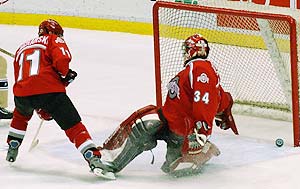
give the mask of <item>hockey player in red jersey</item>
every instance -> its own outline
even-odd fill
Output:
[[[45,120],[50,120],[53,118],[65,133],[69,139],[83,155],[92,170],[97,176],[114,179],[114,175],[111,170],[101,159],[101,155],[85,126],[81,121],[81,117],[66,93],[66,86],[75,79],[77,73],[69,68],[69,64],[71,61],[71,54],[63,38],[63,30],[59,23],[51,19],[43,21],[39,26],[38,35],[39,36],[22,44],[15,53],[14,66],[15,83],[13,87],[15,106],[14,112],[7,139],[9,147],[6,160],[10,162],[14,162],[18,154],[18,150],[21,145],[27,129],[28,123],[33,114],[34,110]]]
[[[216,145],[209,141],[212,132],[214,118],[216,125],[225,130],[231,128],[234,133],[238,134],[231,112],[233,101],[230,93],[224,91],[220,83],[220,78],[211,62],[207,58],[210,51],[207,40],[197,33],[187,38],[183,43],[184,59],[184,65],[185,69],[180,72],[167,84],[168,92],[165,103],[162,107],[158,107],[150,105],[136,111],[124,121],[120,125],[112,135],[104,142],[103,146],[99,147],[113,166],[114,172],[119,172],[138,155],[144,151],[153,149],[157,144],[157,140],[164,140],[167,144],[166,160],[161,168],[166,173],[176,176],[198,173],[204,163],[211,159],[214,156],[218,156],[220,152]]]

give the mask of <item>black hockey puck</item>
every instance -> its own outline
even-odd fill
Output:
[[[284,143],[283,139],[279,138],[277,139],[276,139],[275,143],[277,147],[282,147]]]

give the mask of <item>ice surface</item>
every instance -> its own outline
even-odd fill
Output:
[[[235,136],[229,131],[224,132],[215,127],[211,140],[218,146],[222,154],[208,162],[199,175],[176,179],[166,175],[159,169],[164,160],[165,150],[165,144],[161,141],[153,151],[155,159],[154,164],[150,164],[152,156],[151,152],[145,152],[134,160],[131,164],[118,174],[116,181],[105,181],[95,177],[89,170],[87,163],[83,160],[82,156],[68,140],[62,130],[52,121],[44,123],[39,136],[39,143],[34,150],[28,152],[31,142],[40,121],[36,114],[29,123],[28,130],[16,162],[11,165],[5,161],[6,153],[3,149],[8,131],[10,121],[0,120],[0,189],[25,188],[32,189],[39,188],[48,189],[103,188],[138,189],[142,188],[161,189],[170,188],[174,189],[189,188],[227,189],[260,189],[299,188],[299,175],[300,165],[299,161],[300,153],[299,148],[293,148],[291,123],[235,115],[240,132],[240,136]],[[80,113],[83,121],[97,144],[101,144],[117,126],[120,122],[135,110],[149,104],[155,104],[155,98],[153,40],[152,36],[145,36],[111,32],[91,31],[65,28],[65,38],[73,56],[71,68],[78,72],[78,77],[68,88],[68,94]],[[23,42],[37,35],[37,27],[0,25],[0,47],[12,52]],[[13,84],[13,72],[12,59],[5,55],[8,61],[9,93],[9,110],[14,108],[11,88]],[[286,141],[284,147],[278,148],[274,144],[276,138],[282,138]]]

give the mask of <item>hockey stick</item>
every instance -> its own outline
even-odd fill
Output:
[[[5,50],[5,49],[0,48],[0,52],[1,52],[13,58],[14,58],[14,54]]]
[[[39,142],[38,136],[44,121],[44,119],[42,119],[37,130],[35,135],[32,141],[31,145],[29,149],[29,153],[33,148],[35,148]]]
[[[0,2],[0,5],[4,4],[10,0],[4,0]]]

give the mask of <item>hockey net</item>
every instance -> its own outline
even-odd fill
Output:
[[[282,13],[285,11],[271,10],[272,7],[253,6],[248,4],[222,4],[192,5],[180,3],[157,1],[153,8],[153,22],[155,55],[156,93],[157,105],[162,105],[167,93],[166,84],[174,77],[176,73],[183,69],[182,42],[189,36],[196,33],[203,35],[208,41],[211,48],[208,59],[211,60],[218,70],[223,88],[231,93],[235,102],[234,109],[234,113],[265,117],[273,119],[288,120],[293,122],[293,128],[294,146],[299,146],[299,100],[297,34],[297,22],[293,17],[300,18],[300,15],[290,15],[289,11]],[[272,12],[282,12],[278,14]]]

